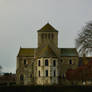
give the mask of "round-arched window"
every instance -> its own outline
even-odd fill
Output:
[[[52,40],[54,37],[53,32],[51,35]]]
[[[20,76],[20,80],[23,81],[24,80],[24,76],[21,74]]]
[[[44,34],[41,34],[41,38],[44,39]]]
[[[72,60],[70,58],[69,63],[70,64],[72,64]]]
[[[47,34],[45,34],[45,39],[47,39]]]
[[[50,32],[48,35],[48,39],[52,38],[50,36]]]
[[[42,35],[41,33],[41,38],[43,39],[47,39],[47,34],[43,33]]]
[[[48,59],[46,59],[45,62],[45,66],[48,66]]]

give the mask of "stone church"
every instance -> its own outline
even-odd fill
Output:
[[[79,58],[77,53],[76,48],[58,48],[58,32],[53,26],[48,23],[46,25],[41,28],[41,29],[37,31],[38,37],[38,48],[20,48],[19,52],[17,56],[16,79],[16,83],[19,85],[54,85],[61,84],[65,81],[63,80],[67,80],[66,77],[66,73],[67,69],[74,69],[78,67]]]

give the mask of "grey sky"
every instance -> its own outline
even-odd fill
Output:
[[[0,66],[1,64],[3,68],[3,72],[15,72],[16,70],[16,57],[20,47],[21,46],[26,48],[37,47],[37,30],[39,29],[48,22],[52,24],[58,31],[59,29],[59,47],[74,47],[74,42],[76,37],[78,33],[85,24],[87,22],[91,20],[92,20],[92,0],[0,0]]]

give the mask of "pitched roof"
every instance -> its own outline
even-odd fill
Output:
[[[76,48],[60,48],[61,57],[62,56],[78,56],[78,54]]]
[[[37,31],[40,32],[58,32],[53,26],[48,23],[39,30]]]
[[[57,57],[56,53],[54,53],[54,52],[50,46],[48,45],[46,46],[39,51],[38,56],[41,57]],[[60,56],[78,56],[77,50],[74,48],[60,48]],[[33,57],[34,55],[34,51],[35,53],[36,48],[20,48],[18,55],[18,56],[22,56]]]
[[[56,55],[50,47],[48,44],[47,46],[42,49],[41,50],[38,55],[40,57],[58,57]]]
[[[34,55],[34,50],[37,48],[20,48],[18,55],[19,56],[28,56],[31,57],[29,56],[33,57]]]

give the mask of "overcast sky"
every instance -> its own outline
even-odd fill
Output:
[[[92,20],[92,0],[0,0],[0,66],[1,64],[3,68],[3,72],[16,72],[16,57],[18,53],[20,46],[26,48],[30,48],[37,47],[37,30],[38,30],[48,22],[56,28],[59,32],[59,47],[63,47],[70,48],[75,47],[75,40],[79,31],[80,31],[85,24],[86,23],[91,20]]]

